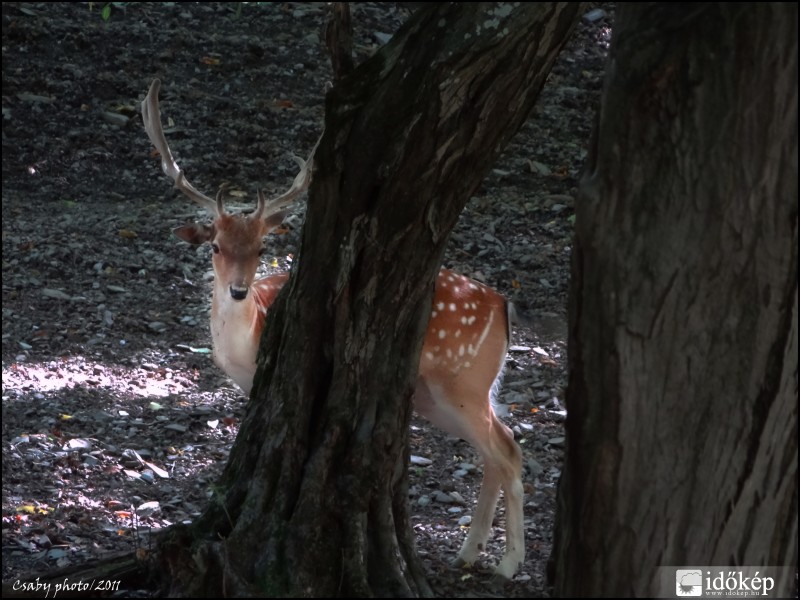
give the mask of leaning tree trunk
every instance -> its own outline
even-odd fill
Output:
[[[660,566],[724,565],[797,566],[797,414],[797,338],[798,332],[797,241],[797,5],[702,3],[675,8],[662,4],[620,5],[593,154],[578,197],[570,312],[567,457],[559,489],[559,510],[553,560],[556,593],[561,596],[648,597],[657,593],[656,569]]]
[[[464,205],[531,108],[582,7],[578,4],[446,3],[419,10],[385,48],[336,84],[327,97],[326,132],[318,150],[301,249],[289,283],[269,314],[251,406],[241,428],[214,505],[191,530],[175,533],[163,553],[175,583],[171,594],[327,596],[406,596],[429,593],[415,554],[407,510],[407,429],[423,334],[429,317],[433,285],[448,235]]]

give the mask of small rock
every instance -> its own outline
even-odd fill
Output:
[[[529,458],[526,462],[526,467],[533,477],[537,477],[541,475],[544,471],[543,467],[538,461],[533,458]]]
[[[177,423],[170,423],[164,427],[165,429],[172,430],[177,432],[182,433],[186,432],[189,429],[185,426]]]
[[[441,491],[437,491],[433,493],[433,500],[442,503],[447,504],[451,504],[455,502],[455,499],[449,494]]]
[[[539,175],[548,176],[552,174],[552,170],[546,165],[538,161],[530,160],[529,165],[531,172],[541,174]]]
[[[49,288],[45,288],[41,291],[43,296],[55,299],[64,300],[70,300],[71,296],[59,290]]]
[[[105,121],[110,124],[121,128],[126,126],[130,119],[126,116],[115,112],[105,111],[102,116]]]
[[[515,353],[525,353],[531,351],[531,347],[522,345],[513,345],[508,348],[508,352]]]
[[[607,13],[603,10],[599,8],[596,8],[583,15],[583,20],[589,23],[593,23],[607,16]]]
[[[136,507],[137,514],[141,517],[146,517],[151,515],[160,509],[160,505],[158,501],[149,501],[151,502],[146,502]]]

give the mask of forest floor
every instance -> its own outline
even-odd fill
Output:
[[[259,186],[272,194],[287,189],[296,169],[290,154],[306,155],[322,129],[325,84],[330,80],[330,63],[321,39],[327,3],[13,3],[2,3],[3,80],[2,227],[2,564],[4,584],[31,581],[31,573],[70,567],[114,553],[147,550],[151,533],[198,516],[209,500],[246,408],[246,397],[214,366],[209,353],[210,249],[192,249],[171,235],[172,228],[205,215],[171,188],[143,130],[138,108],[154,76],[162,79],[162,115],[171,147],[192,183],[212,196],[222,183],[249,209]],[[564,440],[566,364],[566,312],[574,193],[587,152],[610,36],[610,5],[593,5],[558,61],[536,108],[463,214],[451,240],[445,266],[490,284],[524,308],[537,325],[516,331],[497,410],[514,431],[524,453],[526,559],[518,575],[499,590],[492,584],[491,567],[503,552],[502,507],[486,556],[469,570],[449,566],[464,539],[482,476],[473,448],[414,418],[412,443],[411,503],[418,548],[437,596],[547,597],[546,566],[550,551]],[[411,14],[395,3],[352,3],[357,59],[367,59]],[[289,268],[302,225],[303,206],[269,242],[265,272]],[[100,9],[107,4],[112,10],[105,21]]]

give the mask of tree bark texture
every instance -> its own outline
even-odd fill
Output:
[[[327,97],[325,134],[318,148],[301,248],[291,278],[268,315],[251,405],[234,447],[215,504],[191,530],[178,533],[165,555],[180,583],[172,594],[282,595],[297,596],[410,596],[430,594],[414,551],[407,502],[407,431],[422,339],[430,314],[433,283],[448,236],[461,210],[510,138],[526,118],[582,7],[574,3],[447,3],[421,8],[378,54],[338,81]]]
[[[798,503],[797,490],[797,338],[798,332],[797,237],[797,4],[620,4],[592,155],[578,197],[570,308],[567,456],[559,490],[559,511],[552,565],[557,595],[571,597],[645,597],[654,595],[657,566],[710,565],[797,566]]]

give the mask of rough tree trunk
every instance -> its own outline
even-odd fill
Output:
[[[709,565],[797,566],[797,414],[797,242],[797,5],[702,3],[673,8],[663,4],[620,5],[594,148],[578,200],[570,313],[567,455],[559,490],[559,512],[553,559],[556,593],[561,596],[647,597],[657,593],[654,578],[658,566]]]
[[[327,97],[326,133],[319,147],[301,248],[291,279],[269,314],[252,403],[240,431],[219,490],[218,501],[192,529],[175,533],[163,553],[174,583],[170,594],[329,596],[406,596],[430,593],[415,555],[407,511],[407,429],[422,337],[430,312],[433,281],[449,234],[463,206],[529,111],[582,6],[574,3],[495,4],[491,3],[450,3],[421,8],[383,50],[337,83]]]

